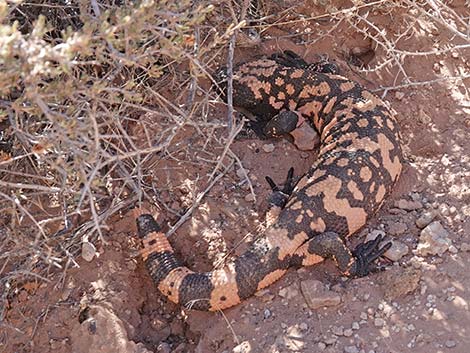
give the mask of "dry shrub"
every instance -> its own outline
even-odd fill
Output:
[[[219,33],[212,23],[215,11],[214,1],[187,1],[147,0],[136,2],[111,0],[107,1],[89,1],[43,0],[34,2],[0,1],[0,273],[2,289],[13,289],[24,279],[43,278],[50,267],[65,269],[72,264],[83,240],[94,242],[99,238],[105,242],[106,220],[115,213],[147,198],[154,199],[145,192],[142,182],[145,172],[142,167],[155,155],[164,158],[171,148],[174,137],[186,124],[198,126],[201,109],[207,110],[209,97],[195,101],[197,91],[205,92],[198,84],[198,78],[208,75],[214,55],[234,32],[230,22],[218,21]],[[164,91],[180,92],[174,100],[166,99]],[[138,119],[148,113],[153,119]],[[133,136],[129,131],[140,131],[140,136]]]

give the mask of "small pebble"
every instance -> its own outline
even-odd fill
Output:
[[[235,353],[249,353],[253,350],[249,341],[245,341],[233,348],[232,352]]]
[[[460,246],[460,250],[464,252],[466,252],[470,251],[470,244],[466,243],[462,243]]]
[[[90,262],[92,261],[96,254],[96,250],[95,246],[91,243],[87,241],[83,241],[82,246],[82,250],[81,255],[84,260],[88,262]]]
[[[453,340],[448,340],[445,342],[445,346],[448,348],[452,348],[456,347],[456,342]]]
[[[237,173],[238,178],[243,179],[245,178],[245,171],[247,176],[249,174],[249,170],[245,169],[242,169],[240,168],[236,170],[236,175]]]
[[[325,341],[324,341],[326,345],[333,345],[337,342],[337,338],[333,336],[333,337],[325,339]]]
[[[264,319],[267,319],[271,317],[272,315],[271,311],[270,310],[266,308],[263,313]]]
[[[281,296],[283,298],[290,300],[298,296],[299,295],[299,291],[292,285],[287,287],[286,287],[279,290],[279,296]]]
[[[377,327],[383,327],[385,324],[385,320],[381,318],[375,318],[374,321],[374,326]]]
[[[321,351],[325,350],[327,345],[323,342],[319,342],[317,346],[318,346],[318,347]]]
[[[392,222],[388,224],[388,232],[392,235],[400,235],[406,232],[408,228],[408,227],[405,223],[399,222]]]
[[[344,348],[344,352],[347,353],[359,353],[359,349],[355,346],[347,346],[345,347]]]
[[[254,202],[256,198],[254,197],[256,196],[251,193],[250,193],[248,194],[244,197],[245,201],[250,202]]]
[[[341,326],[337,327],[338,326],[334,326],[332,329],[332,333],[338,336],[343,336],[344,330],[345,329]]]
[[[420,236],[419,242],[416,251],[416,253],[422,256],[431,255],[437,255],[441,256],[443,253],[447,251],[452,244],[452,242],[446,229],[441,225],[439,221],[434,221],[421,231]]]
[[[353,334],[353,330],[351,329],[345,329],[343,333],[344,336],[347,337],[351,337]]]
[[[127,269],[131,271],[135,271],[137,269],[137,265],[134,261],[130,261],[126,263]]]
[[[393,261],[397,261],[401,259],[404,256],[408,254],[409,250],[408,246],[405,244],[401,242],[397,241],[392,241],[392,245],[384,254],[384,256]]]
[[[270,153],[274,151],[275,147],[273,144],[264,144],[262,147],[263,151],[267,153]]]
[[[333,291],[328,290],[324,284],[320,281],[316,280],[306,280],[301,282],[301,291],[309,308],[316,309],[327,306],[335,306],[340,304],[341,300],[341,296]]]
[[[415,222],[416,226],[421,229],[425,228],[428,225],[433,221],[437,214],[437,212],[433,210],[434,211],[427,211],[422,214]]]
[[[167,343],[165,342],[161,342],[158,346],[156,351],[159,353],[170,353],[172,351],[171,346]]]
[[[352,325],[352,329],[355,330],[359,330],[360,328],[360,327],[359,323],[355,322],[353,322]],[[366,317],[367,319],[367,316]]]
[[[411,201],[403,199],[401,199],[395,202],[395,207],[409,211],[415,210],[423,208],[423,206],[421,202],[417,201]]]
[[[396,99],[398,100],[402,100],[404,98],[405,94],[399,91],[398,90],[395,94]]]

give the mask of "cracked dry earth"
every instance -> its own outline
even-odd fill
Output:
[[[155,289],[138,256],[133,212],[117,215],[110,224],[108,244],[99,246],[87,261],[78,258],[80,268],[70,269],[63,278],[61,273],[53,274],[50,283],[25,285],[10,301],[7,314],[8,326],[1,335],[0,352],[215,352],[219,353],[338,352],[354,353],[425,352],[467,352],[470,345],[470,270],[470,106],[469,79],[388,91],[386,98],[398,113],[407,162],[400,181],[380,212],[353,238],[351,246],[384,233],[393,241],[393,247],[388,251],[387,271],[356,280],[344,279],[330,261],[307,269],[291,270],[279,281],[241,304],[222,313],[188,312],[164,300]],[[263,177],[268,174],[278,181],[282,180],[291,165],[299,173],[305,172],[315,158],[315,152],[300,152],[287,141],[238,140],[231,148],[242,162],[254,187],[256,201],[251,195],[242,172],[236,166],[214,186],[190,219],[171,238],[175,248],[190,268],[201,271],[209,270],[228,255],[240,254],[254,235],[262,217],[268,189]],[[273,28],[264,33],[263,44],[256,47],[256,54],[269,54],[280,49],[292,49],[311,61],[316,57],[312,52],[326,53],[338,63],[344,75],[359,81],[371,89],[392,85],[396,72],[369,73],[366,80],[356,75],[340,54],[368,44],[348,26],[338,26],[336,38],[326,37],[317,41],[314,50],[282,37],[296,28],[292,25],[282,30]],[[193,141],[193,162],[168,161],[160,164],[154,175],[155,180],[165,180],[168,186],[161,194],[162,200],[175,210],[191,204],[192,197],[205,187],[203,177],[212,170],[197,162],[198,151],[204,155],[207,141]],[[452,76],[470,66],[469,50],[442,56],[405,60],[403,67],[413,79],[422,81],[440,75]],[[452,37],[443,30],[433,34],[425,28],[402,45],[410,51],[431,47]],[[399,30],[400,22],[391,24],[387,15],[378,13],[372,19],[392,32]],[[174,222],[176,217],[162,210],[159,221]],[[249,58],[248,49],[236,51],[237,61]],[[378,47],[370,65],[385,55]],[[188,127],[179,140],[188,141],[192,131]],[[227,116],[220,109],[213,117]],[[319,29],[312,24],[312,34]]]

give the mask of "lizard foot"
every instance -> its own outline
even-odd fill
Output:
[[[379,245],[384,238],[380,235],[375,239],[358,245],[353,252],[353,257],[354,255],[356,261],[353,268],[350,272],[354,277],[363,277],[367,275],[372,272],[377,272],[385,269],[383,266],[377,266],[374,262],[386,252],[392,245],[391,241],[380,248]]]
[[[330,74],[339,74],[340,72],[339,68],[337,64],[331,61],[329,61],[327,56],[322,55],[318,61],[312,63],[308,63],[297,54],[294,51],[286,50],[281,53],[277,53],[273,54],[270,58],[275,61],[279,64],[284,66],[293,67],[309,70],[316,72]]]
[[[288,172],[287,176],[282,188],[275,183],[269,176],[264,177],[272,189],[272,192],[267,201],[272,205],[279,206],[277,207],[283,208],[293,191],[297,181],[294,177],[294,169],[295,168],[291,167]]]

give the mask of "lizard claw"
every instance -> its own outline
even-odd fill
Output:
[[[294,174],[294,169],[295,168],[291,167],[288,172],[286,179],[282,188],[282,189],[268,176],[264,177],[270,186],[273,192],[281,192],[285,194],[290,196],[292,193],[295,186],[293,174]]]
[[[391,241],[387,243],[383,246],[379,248],[379,244],[383,241],[383,236],[379,235],[373,240],[358,245],[353,252],[353,257],[354,255],[356,261],[352,270],[351,269],[351,274],[356,277],[363,277],[367,275],[372,272],[377,272],[385,269],[383,266],[377,266],[374,262],[386,252],[392,245]]]
[[[272,193],[269,197],[268,202],[273,205],[283,208],[294,189],[296,182],[294,175],[294,169],[295,168],[291,167],[288,172],[287,176],[282,188],[275,183],[269,176],[264,177],[271,188]]]

